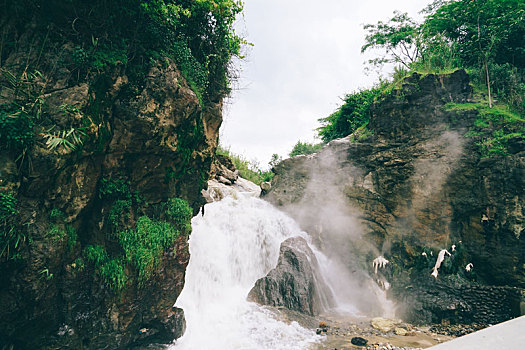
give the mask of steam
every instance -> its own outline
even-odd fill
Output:
[[[415,172],[411,180],[413,184],[412,190],[413,194],[413,200],[412,202],[413,208],[417,210],[426,208],[433,199],[440,196],[442,192],[444,184],[455,168],[463,153],[463,149],[464,139],[456,132],[446,131],[437,138],[423,144],[423,150],[426,156],[420,158],[415,161],[414,168]]]
[[[339,311],[355,314],[393,316],[393,304],[386,299],[385,293],[368,274],[370,261],[366,261],[366,255],[379,255],[378,249],[365,239],[363,227],[365,221],[360,210],[352,205],[348,197],[348,191],[357,187],[369,191],[373,186],[370,176],[365,176],[365,171],[357,167],[347,159],[347,154],[349,139],[345,138],[333,141],[315,156],[299,156],[311,158],[301,162],[299,157],[294,165],[304,167],[296,170],[307,178],[301,198],[282,208],[298,221],[303,229],[309,233],[317,247],[331,258],[326,261],[319,261],[324,277],[332,287]]]
[[[388,236],[411,234],[415,229],[419,235],[422,227],[431,228],[422,233],[441,237],[436,242],[436,248],[450,238],[449,228],[451,213],[450,205],[442,205],[446,200],[443,191],[448,179],[457,167],[463,153],[463,140],[458,132],[446,131],[426,142],[408,148],[415,153],[402,160],[408,162],[412,160],[413,174],[407,181],[411,194],[406,206],[401,206],[395,215],[385,211],[385,215],[390,215],[389,234],[379,250],[375,243],[370,242],[363,232],[370,232],[372,227],[379,224],[368,220],[364,214],[357,206],[360,201],[367,201],[370,196],[376,194],[373,179],[374,173],[357,167],[348,158],[348,151],[351,147],[349,137],[332,141],[317,154],[308,156],[301,156],[291,160],[296,176],[303,185],[300,193],[289,194],[291,204],[287,204],[282,208],[293,216],[311,236],[313,241],[320,250],[328,254],[333,262],[332,271],[325,271],[325,277],[338,285],[335,292],[343,290],[345,295],[338,294],[341,300],[351,300],[361,313],[370,314],[384,312],[392,309],[385,301],[384,295],[379,292],[378,284],[388,290],[389,282],[382,276],[372,278],[369,273],[372,257],[388,256],[391,246]],[[373,263],[373,270],[385,267],[386,263],[376,259]],[[382,226],[376,230],[383,231],[387,229]],[[438,219],[432,217],[433,213],[437,213]],[[437,276],[438,265],[434,271]],[[292,187],[299,187],[296,182]]]
[[[450,241],[450,226],[452,214],[452,209],[445,197],[448,192],[445,188],[448,180],[458,166],[464,151],[464,139],[459,133],[452,131],[445,131],[438,136],[424,143],[416,149],[414,156],[418,158],[413,162],[414,173],[408,181],[411,190],[411,194],[404,208],[400,209],[396,221],[393,225],[397,234],[403,235],[416,233],[419,237],[426,242],[433,242],[431,247],[437,249]],[[389,253],[390,246],[387,241],[383,247],[382,253]]]

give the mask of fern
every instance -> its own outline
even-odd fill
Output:
[[[77,147],[83,144],[83,137],[88,135],[82,130],[85,128],[71,128],[69,131],[63,130],[54,133],[50,133],[51,130],[43,134],[43,135],[46,140],[46,145],[48,149],[52,150],[61,147],[68,151],[73,151],[77,149]]]

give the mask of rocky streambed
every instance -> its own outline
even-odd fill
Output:
[[[396,319],[357,317],[332,313],[327,313],[314,317],[283,308],[270,308],[277,318],[288,323],[297,322],[303,327],[314,330],[320,337],[317,343],[312,344],[308,350],[351,350],[355,349],[378,350],[409,350],[424,349],[453,339],[458,336],[468,334],[489,326],[485,324],[463,325],[432,324],[423,326],[418,326]]]

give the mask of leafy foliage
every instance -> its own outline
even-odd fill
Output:
[[[46,140],[46,146],[52,150],[57,148],[62,147],[67,151],[72,151],[76,149],[84,143],[82,137],[87,136],[83,129],[84,128],[70,128],[68,131],[64,130],[51,133],[51,130],[43,135]]]
[[[110,259],[99,267],[98,272],[102,278],[106,286],[107,286],[114,291],[120,291],[125,287],[127,279],[124,266],[119,259]]]
[[[99,197],[104,199],[131,198],[131,194],[129,188],[129,184],[122,179],[104,178],[100,180],[99,191]]]
[[[88,245],[84,250],[84,254],[87,260],[87,261],[92,263],[96,266],[100,266],[109,259],[108,255],[104,246],[98,245],[92,246],[94,245]]]
[[[392,83],[382,82],[379,87],[347,95],[342,106],[330,116],[320,119],[322,126],[316,129],[324,142],[353,133],[352,140],[359,141],[368,138],[374,131],[367,128],[371,104],[392,92],[414,71],[422,73],[449,73],[459,68],[467,69],[477,91],[475,98],[481,103],[449,107],[458,111],[462,108],[469,108],[478,112],[478,120],[467,135],[475,138],[483,156],[508,153],[509,145],[522,138],[525,109],[525,12],[525,2],[518,0],[458,0],[454,1],[436,0],[423,11],[426,16],[422,23],[417,23],[404,14],[396,11],[390,21],[364,25],[367,32],[362,52],[372,49],[383,50],[383,55],[368,62],[375,66],[391,63],[396,64]],[[494,102],[493,93],[498,97],[499,102]]]
[[[215,101],[229,91],[229,81],[232,77],[229,68],[230,57],[240,55],[241,47],[245,42],[235,34],[233,26],[236,17],[242,10],[242,2],[237,0],[200,0],[196,1],[178,0],[116,0],[112,1],[98,0],[89,1],[79,0],[22,0],[3,4],[0,10],[14,21],[13,27],[8,29],[13,32],[27,23],[34,21],[40,28],[39,32],[45,33],[51,22],[54,29],[52,35],[52,41],[72,42],[75,46],[71,56],[72,60],[68,69],[76,73],[79,80],[90,78],[117,66],[141,66],[161,61],[166,57],[172,57],[190,83],[205,100]],[[1,54],[8,55],[17,46],[7,45]]]
[[[327,117],[319,119],[322,125],[317,130],[320,137],[324,142],[328,142],[336,138],[344,137],[351,134],[361,127],[368,123],[370,116],[370,107],[375,100],[383,93],[383,86],[378,86],[371,89],[363,90],[350,94],[346,95],[343,105],[331,115]]]
[[[380,65],[387,62],[399,63],[409,70],[438,73],[459,68],[468,69],[473,80],[485,84],[489,99],[489,107],[492,107],[492,93],[506,100],[509,104],[523,113],[525,109],[523,98],[525,91],[525,20],[525,3],[520,0],[460,0],[456,1],[435,1],[425,9],[426,19],[419,25],[405,15],[397,13],[388,23],[379,22],[374,25],[365,25],[368,32],[362,51],[372,48],[384,49],[386,55],[371,61]],[[408,48],[411,44],[414,48],[415,55]]]
[[[368,24],[363,27],[368,33],[365,38],[365,45],[362,46],[361,53],[373,48],[383,48],[387,51],[387,55],[368,61],[374,65],[381,65],[387,63],[401,64],[408,68],[410,64],[418,60],[420,54],[419,41],[420,34],[414,21],[405,13],[395,12],[394,17],[387,22],[380,21],[376,24]]]
[[[0,104],[0,149],[4,149],[13,150],[17,152],[23,152],[33,146],[34,130],[35,121],[39,120],[43,113],[44,107],[41,88],[39,88],[37,82],[43,79],[42,75],[39,71],[27,72],[21,75],[16,75],[4,68],[0,68],[0,91],[8,96],[7,102]]]
[[[116,292],[122,290],[125,286],[127,279],[125,272],[125,265],[117,258],[110,258],[104,246],[98,245],[93,246],[89,245],[84,250],[84,255],[87,261],[91,263],[95,266],[96,272],[102,279],[107,287]],[[78,264],[79,268],[83,269],[83,262],[77,262],[78,258],[74,264]]]
[[[4,257],[8,259],[13,257],[12,252],[20,248],[21,245],[25,242],[27,238],[24,232],[19,229],[17,223],[18,212],[17,207],[17,200],[15,196],[12,192],[0,192],[0,258]]]
[[[312,154],[318,152],[322,149],[323,145],[322,143],[317,143],[317,144],[305,142],[298,141],[294,146],[292,150],[289,154],[290,158],[291,157],[299,155],[305,155]]]
[[[121,181],[106,180],[102,183],[101,190],[107,198],[116,198],[128,197],[128,200],[116,199],[110,211],[109,220],[112,225],[112,240],[119,244],[108,253],[103,245],[87,246],[84,250],[85,259],[94,265],[97,273],[104,281],[106,286],[116,292],[124,288],[128,280],[132,279],[137,280],[140,286],[150,279],[161,260],[163,252],[173,247],[174,241],[183,233],[188,236],[191,232],[191,220],[193,215],[192,210],[185,200],[178,198],[171,198],[158,208],[163,209],[163,214],[170,222],[150,218],[144,215],[139,217],[134,226],[128,229],[123,229],[120,225],[120,214],[124,212],[128,213],[134,213],[132,206],[132,197],[129,193],[127,184]],[[133,270],[137,274],[130,274]]]

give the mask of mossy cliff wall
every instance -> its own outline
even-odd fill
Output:
[[[60,29],[60,18],[49,24],[30,19],[24,23],[17,23],[3,11],[0,21],[4,30],[2,34],[0,108],[2,131],[0,138],[0,219],[1,236],[0,279],[0,348],[29,349],[111,349],[128,348],[153,342],[169,342],[183,333],[184,321],[182,310],[172,307],[183,287],[186,266],[189,258],[187,239],[191,231],[188,222],[204,203],[201,192],[206,186],[222,120],[222,97],[226,91],[216,91],[211,98],[203,98],[190,86],[172,57],[149,57],[148,61],[136,58],[134,63],[108,59],[100,66],[84,67],[75,31],[81,31],[87,19],[82,17]],[[73,34],[57,35],[68,30]]]
[[[385,279],[392,285],[387,294],[399,304],[398,314],[414,322],[477,322],[494,323],[520,314],[521,294],[525,287],[525,243],[523,236],[525,189],[525,147],[520,139],[510,139],[504,154],[486,154],[472,132],[483,120],[480,112],[475,107],[468,75],[463,70],[447,75],[412,75],[375,102],[368,127],[370,136],[353,135],[330,142],[320,153],[308,156],[298,156],[284,161],[276,167],[271,189],[265,198],[295,216],[306,230],[315,236],[320,246],[343,257],[348,265],[365,269],[383,286]],[[446,249],[453,255],[445,258],[437,279],[430,275],[440,249]],[[391,262],[376,275],[372,268],[372,260],[380,255],[384,256]],[[471,262],[474,267],[470,272],[464,268]],[[490,122],[497,129],[497,118]]]

